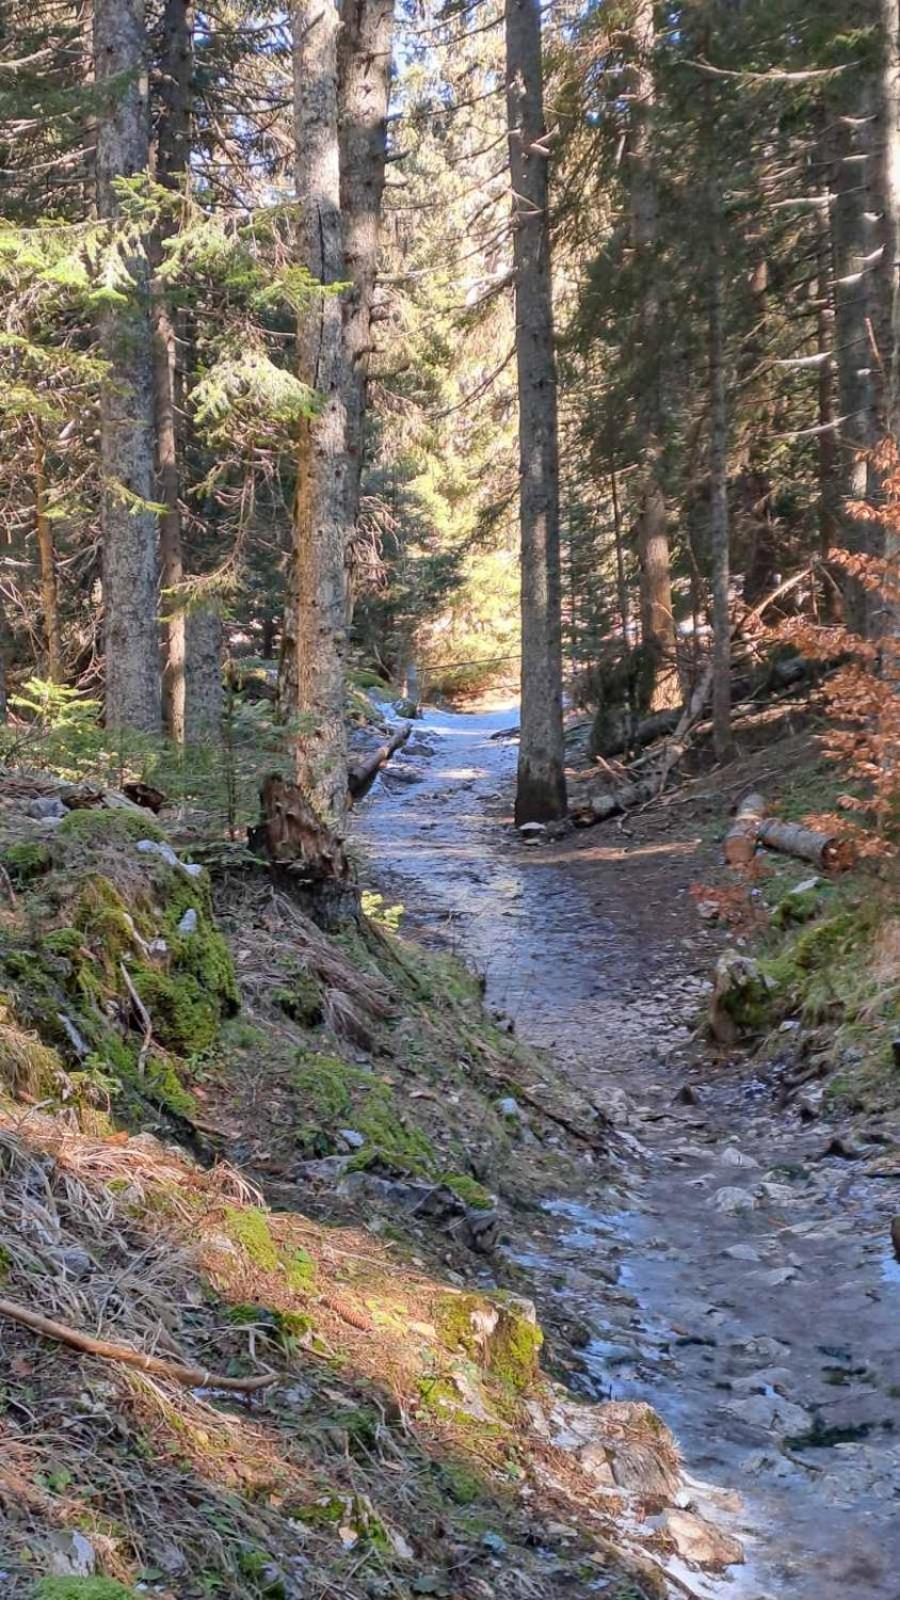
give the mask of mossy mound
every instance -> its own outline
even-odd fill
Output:
[[[299,1119],[296,1139],[309,1154],[326,1155],[342,1147],[341,1130],[351,1130],[363,1141],[350,1163],[351,1168],[369,1168],[407,1176],[437,1176],[437,1155],[425,1133],[405,1118],[390,1088],[375,1073],[348,1065],[339,1056],[323,1054],[302,1055],[293,1075],[293,1088]]]
[[[149,1104],[180,1118],[193,1115],[196,1106],[186,1083],[188,1061],[211,1048],[222,1018],[238,1009],[239,999],[230,951],[213,920],[208,876],[180,863],[151,818],[127,808],[70,811],[47,842],[26,838],[5,844],[5,860],[16,865],[19,896],[0,938],[0,987],[11,1027],[0,1047],[0,1073],[14,1094],[50,1096],[59,1093],[68,1073],[78,1077],[84,1100],[111,1098],[131,1121]]]
[[[69,1577],[45,1577],[38,1582],[34,1592],[34,1600],[135,1600],[135,1590],[127,1587],[115,1580],[102,1577]]]

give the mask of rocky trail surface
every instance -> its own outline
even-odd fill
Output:
[[[670,1569],[682,1592],[759,1600],[900,1600],[900,1270],[890,1249],[889,1222],[900,1209],[895,1153],[876,1142],[842,1143],[825,1117],[778,1109],[778,1063],[757,1074],[747,1062],[714,1062],[697,1036],[717,935],[701,925],[686,891],[710,870],[715,851],[683,809],[553,841],[525,844],[504,819],[514,774],[516,746],[498,736],[516,717],[510,708],[481,714],[428,713],[417,723],[402,764],[381,780],[359,820],[359,832],[417,929],[452,944],[485,974],[488,1002],[512,1017],[520,1037],[551,1052],[575,1088],[615,1122],[611,1166],[585,1154],[583,1197],[547,1196],[541,1213],[516,1218],[503,1248],[548,1325],[565,1327],[578,1350],[568,1380],[587,1397],[649,1400],[678,1436],[692,1490],[686,1500],[744,1543],[745,1560],[714,1576],[696,1571],[690,1515],[677,1539],[685,1562]]]

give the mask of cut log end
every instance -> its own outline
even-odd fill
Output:
[[[724,860],[730,866],[746,866],[753,860],[757,846],[761,824],[767,813],[767,802],[761,793],[751,793],[738,803],[733,821],[727,832],[724,844]]]

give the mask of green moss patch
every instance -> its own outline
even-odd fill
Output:
[[[2,862],[13,885],[18,889],[47,872],[51,866],[52,856],[48,846],[38,841],[22,841],[9,846],[2,852]]]
[[[300,1144],[315,1154],[327,1154],[338,1147],[338,1130],[346,1127],[359,1133],[365,1142],[349,1163],[352,1169],[377,1168],[407,1176],[436,1176],[436,1157],[429,1140],[421,1130],[406,1124],[390,1088],[375,1075],[344,1063],[338,1056],[321,1055],[304,1056],[293,1074],[293,1088],[300,1118],[297,1134]]]
[[[135,1590],[127,1587],[115,1580],[102,1577],[46,1577],[39,1580],[34,1592],[34,1600],[135,1600]]]

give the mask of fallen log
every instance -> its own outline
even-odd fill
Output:
[[[412,723],[408,721],[403,728],[393,735],[389,742],[381,747],[370,756],[350,767],[348,774],[348,786],[351,804],[364,797],[370,790],[378,774],[400,747],[405,745],[412,732]]]
[[[727,832],[724,843],[724,860],[730,866],[743,866],[752,862],[758,843],[760,826],[767,814],[767,803],[760,793],[751,793],[738,803],[734,819]]]
[[[808,861],[825,870],[842,871],[851,867],[856,859],[856,847],[851,839],[814,830],[795,823],[767,819],[760,823],[758,833],[759,842],[769,849]]]
[[[0,1315],[27,1327],[42,1336],[67,1345],[82,1352],[136,1367],[143,1371],[195,1388],[214,1388],[238,1392],[251,1392],[270,1386],[277,1381],[277,1374],[271,1373],[242,1378],[214,1374],[204,1367],[188,1365],[140,1351],[131,1346],[98,1339],[7,1299],[1,1299]]]

